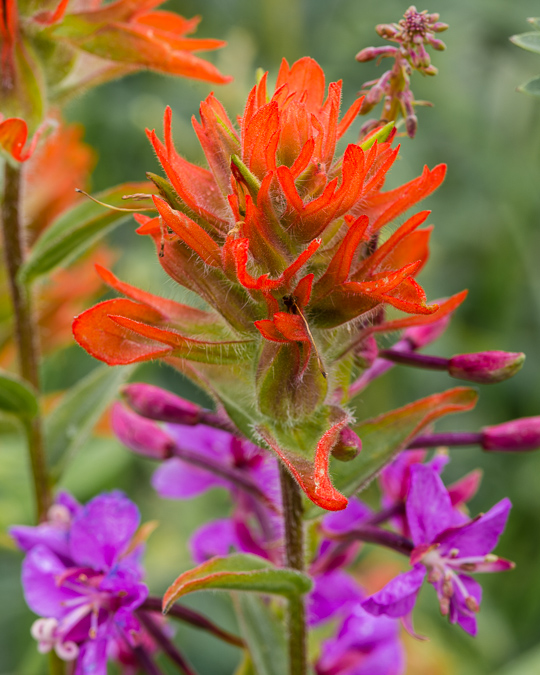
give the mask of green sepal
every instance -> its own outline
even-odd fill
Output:
[[[237,155],[233,154],[231,157],[231,162],[238,171],[242,179],[243,184],[247,187],[249,193],[252,198],[254,203],[257,204],[257,196],[261,186],[260,182],[257,178],[240,159]]]
[[[19,282],[27,284],[61,266],[65,266],[82,254],[130,215],[127,211],[111,211],[87,198],[66,211],[49,227],[43,232],[34,245],[27,259],[19,271]],[[122,208],[146,210],[146,204],[142,207],[140,201],[121,199],[125,195],[129,195],[140,192],[150,192],[148,182],[132,182],[110,188],[97,194],[98,199],[108,204]]]
[[[35,392],[30,384],[21,378],[11,373],[4,371],[0,371],[0,413],[11,415],[23,420],[28,420],[32,418],[37,414],[39,407],[37,397]]]
[[[294,570],[274,567],[269,561],[254,555],[246,554],[236,554],[228,556],[215,557],[180,575],[167,590],[163,599],[163,612],[166,613],[179,598],[191,592],[202,590],[231,590],[255,592],[282,596],[289,599],[293,599],[308,592],[312,586],[312,581],[307,575]]]
[[[395,121],[391,121],[386,124],[380,128],[368,138],[364,141],[358,144],[364,152],[365,152],[371,148],[376,141],[382,143],[387,140],[395,125]]]
[[[288,421],[302,420],[310,416],[323,402],[326,396],[328,383],[320,371],[313,349],[307,366],[302,374],[305,351],[311,347],[308,343],[295,343],[277,344],[264,340],[256,380],[258,406],[263,415],[275,420]]]

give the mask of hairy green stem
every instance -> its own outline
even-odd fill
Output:
[[[16,344],[20,375],[38,391],[40,383],[39,378],[39,354],[37,344],[37,327],[33,317],[30,293],[17,281],[17,276],[24,259],[23,235],[20,211],[21,169],[6,162],[4,176],[4,192],[1,207],[1,213],[4,253],[14,318],[14,338]],[[41,419],[39,413],[32,421],[25,425],[35,494],[37,517],[39,521],[44,519],[51,502],[51,494],[45,459]]]
[[[304,543],[302,491],[284,465],[280,464],[280,473],[285,529],[286,559],[287,566],[300,571],[304,571]],[[290,675],[306,675],[307,670],[305,605],[302,597],[294,600],[290,599],[288,603],[288,618]]]

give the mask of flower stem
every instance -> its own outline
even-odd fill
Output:
[[[18,282],[17,275],[24,259],[23,233],[20,213],[21,168],[6,162],[4,176],[4,192],[1,207],[1,214],[4,252],[14,319],[14,335],[17,351],[20,374],[39,392],[39,353],[37,343],[37,327],[33,317],[31,296],[25,287]],[[25,428],[27,439],[35,493],[37,517],[39,521],[44,519],[51,502],[51,494],[49,480],[47,474],[44,449],[41,418],[38,414]]]
[[[358,540],[386,547],[408,556],[410,555],[414,548],[413,542],[409,539],[399,534],[370,525],[364,525],[349,531],[342,535],[335,535],[331,538],[338,541],[353,540]]]
[[[448,446],[461,446],[482,445],[483,435],[478,432],[449,432],[416,437],[406,448],[408,450],[431,447]]]
[[[284,465],[279,465],[284,515],[286,554],[286,560],[287,566],[300,571],[304,571],[304,545],[302,493],[298,485]],[[290,675],[305,675],[307,671],[305,607],[303,597],[294,600],[290,599],[288,603],[288,618]]]
[[[168,616],[185,622],[191,625],[206,631],[230,644],[242,648],[246,647],[244,641],[240,638],[222,629],[204,616],[193,610],[177,603],[172,606],[168,612]],[[148,612],[159,612],[161,615],[162,607],[162,599],[158,597],[148,596],[139,609]]]
[[[137,616],[150,635],[161,648],[170,660],[179,667],[182,673],[186,675],[197,675],[185,658],[169,638],[165,634],[149,613],[138,611]]]

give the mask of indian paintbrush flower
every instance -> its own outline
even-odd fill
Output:
[[[161,357],[207,386],[242,434],[256,443],[269,446],[287,466],[310,498],[322,507],[335,510],[345,507],[347,500],[332,487],[328,473],[329,454],[353,418],[343,406],[343,383],[354,379],[357,366],[352,348],[357,330],[368,325],[374,313],[389,305],[411,314],[427,317],[439,311],[438,305],[429,304],[415,277],[427,259],[429,230],[418,230],[430,214],[426,210],[410,217],[374,252],[368,244],[383,227],[440,186],[446,167],[426,168],[419,178],[386,193],[382,189],[387,173],[397,156],[391,125],[369,136],[361,145],[348,144],[343,157],[335,157],[336,142],[353,122],[363,101],[359,98],[338,122],[341,83],[331,83],[326,101],[324,75],[313,59],[305,58],[290,66],[283,61],[273,95],[268,96],[265,75],[251,92],[237,130],[213,94],[201,104],[201,122],[192,122],[208,161],[209,170],[190,164],[177,153],[172,139],[171,110],[166,111],[163,143],[154,131],[147,133],[168,178],[149,175],[161,195],[152,197],[158,216],[138,216],[139,233],[153,237],[162,267],[178,283],[199,294],[210,308],[206,312],[154,296],[124,283],[102,268],[99,272],[105,282],[130,298],[107,301],[80,315],[74,322],[74,336],[92,355],[113,365]],[[230,393],[238,384],[239,369],[253,374],[243,383],[244,393],[232,404]]]

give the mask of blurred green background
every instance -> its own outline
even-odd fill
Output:
[[[413,75],[415,98],[433,101],[434,108],[420,108],[417,139],[403,139],[401,157],[390,174],[389,188],[418,176],[424,164],[448,163],[448,180],[425,204],[435,225],[431,258],[420,279],[431,300],[469,288],[469,297],[443,338],[429,352],[444,355],[492,349],[527,352],[525,368],[511,382],[483,387],[476,411],[441,423],[438,429],[472,430],[520,416],[540,415],[540,101],[516,93],[516,86],[540,72],[540,58],[510,44],[508,37],[527,30],[526,17],[540,14],[540,5],[532,0],[434,0],[427,8],[451,26],[443,36],[448,51],[434,54],[433,62],[441,70],[435,79]],[[451,481],[478,466],[484,468],[484,482],[470,506],[473,515],[508,495],[514,504],[509,525],[496,552],[517,562],[517,571],[481,579],[485,594],[479,620],[479,635],[475,640],[441,620],[432,588],[424,592],[415,616],[418,631],[430,635],[430,645],[416,644],[406,635],[407,648],[413,652],[409,673],[476,675],[535,675],[540,670],[540,454],[489,457],[473,449],[454,450],[444,479]],[[307,54],[320,61],[329,81],[344,79],[344,105],[351,103],[363,82],[381,75],[386,65],[358,64],[353,57],[363,47],[383,44],[373,29],[377,23],[398,21],[408,4],[394,0],[197,0],[166,3],[184,16],[203,15],[197,36],[224,38],[229,46],[208,58],[236,80],[215,90],[233,118],[240,113],[259,66],[275,76],[282,56],[290,61]],[[145,127],[160,129],[164,105],[173,107],[176,147],[191,161],[203,161],[189,120],[212,87],[205,84],[145,73],[103,86],[69,105],[67,117],[85,124],[87,141],[98,151],[99,159],[92,181],[93,191],[128,180],[142,180],[146,170],[159,171],[144,132]],[[151,592],[158,595],[190,563],[186,540],[194,527],[228,510],[227,496],[219,490],[188,503],[158,501],[149,484],[152,464],[128,454],[114,440],[97,438],[79,452],[62,483],[83,501],[102,490],[120,487],[141,506],[144,521],[157,518],[161,524],[150,540],[146,559]],[[19,582],[20,553],[0,549],[0,675],[39,675],[46,672],[46,660],[39,656],[28,633],[33,617],[25,607]],[[32,507],[24,448],[14,432],[1,437],[0,506],[2,533],[9,524],[31,522]],[[151,242],[136,236],[132,219],[115,232],[110,241],[120,254],[115,270],[124,279],[154,292],[176,296],[172,283],[162,275]],[[360,412],[368,416],[457,384],[441,374],[396,368],[363,395]],[[239,652],[179,624],[176,639],[202,675],[231,675]],[[71,346],[45,363],[45,387],[52,392],[69,386],[96,365],[78,346]],[[142,367],[136,375],[203,402],[205,397],[163,366],[153,364]],[[228,622],[232,612],[225,597],[198,593],[189,602],[219,621]],[[417,662],[423,653],[432,660],[422,668]]]

